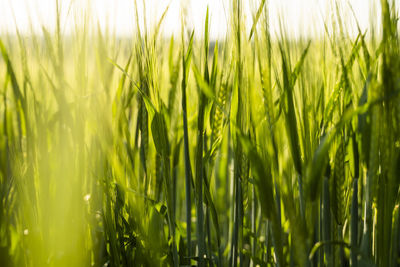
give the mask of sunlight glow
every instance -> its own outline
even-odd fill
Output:
[[[150,26],[156,24],[169,4],[169,8],[162,26],[162,33],[167,36],[171,34],[179,34],[181,27],[181,15],[185,13],[185,21],[188,28],[195,28],[196,36],[201,36],[207,5],[209,6],[211,19],[211,38],[215,39],[224,37],[228,29],[230,4],[230,0],[207,0],[203,1],[185,0],[148,0],[144,1],[138,0],[139,16],[142,22],[144,16],[143,5],[145,1],[146,18]],[[77,25],[82,27],[85,16],[93,26],[99,24],[103,30],[107,28],[119,36],[129,36],[135,31],[135,0],[59,0],[62,18],[61,23],[64,33],[70,32]],[[269,0],[268,4],[270,9],[271,25],[272,32],[278,33],[280,28],[279,23],[281,17],[285,17],[285,28],[289,34],[296,37],[303,36],[315,36],[324,32],[323,22],[331,17],[336,3],[330,0]],[[56,0],[0,0],[0,32],[14,32],[17,28],[21,33],[40,32],[42,26],[51,29],[55,27],[56,7]],[[348,5],[351,5],[362,30],[366,30],[371,24],[370,18],[376,21],[379,17],[380,11],[372,5],[374,1],[368,0],[337,0],[338,6],[349,10]],[[260,0],[244,3],[244,18],[249,29],[252,23],[252,16],[256,11]],[[357,32],[354,17],[351,13],[346,16],[346,22],[352,25],[353,34]]]

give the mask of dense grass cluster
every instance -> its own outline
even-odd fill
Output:
[[[400,262],[400,222],[399,203],[400,167],[400,53],[398,18],[394,4],[381,0],[382,20],[379,24],[380,34],[360,31],[356,39],[349,36],[339,10],[332,11],[334,26],[326,25],[325,37],[311,40],[293,39],[282,30],[276,36],[270,32],[267,1],[263,0],[253,15],[253,27],[246,29],[240,1],[232,1],[229,31],[226,38],[210,45],[209,34],[209,17],[207,12],[201,40],[194,40],[194,34],[183,26],[181,36],[166,41],[159,33],[165,13],[154,29],[141,28],[137,9],[136,34],[130,39],[120,39],[98,29],[94,31],[86,20],[69,35],[64,35],[58,15],[55,32],[50,32],[44,27],[41,35],[1,35],[0,40],[0,240],[0,266],[9,266],[332,266],[398,266]]]

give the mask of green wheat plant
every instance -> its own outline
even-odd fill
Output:
[[[232,0],[229,6],[228,29],[225,38],[213,41],[210,36],[212,9],[204,14],[204,27],[190,29],[183,13],[180,35],[164,37],[162,28],[168,7],[152,27],[141,14],[147,5],[133,5],[134,34],[127,38],[118,37],[111,31],[91,22],[89,14],[71,33],[65,33],[60,17],[61,5],[56,1],[56,28],[51,30],[43,26],[41,32],[0,34],[0,266],[20,266],[252,266],[400,266],[400,43],[396,1],[380,0],[381,20],[363,32],[354,16],[357,36],[349,34],[347,18],[342,16],[343,8],[337,2],[331,10],[332,18],[324,20],[324,32],[320,37],[296,38],[287,32],[284,25],[291,19],[282,16],[279,32],[272,32],[269,0],[259,1],[250,15],[252,23],[248,26],[242,1]]]

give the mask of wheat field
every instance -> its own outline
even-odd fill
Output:
[[[188,29],[182,17],[181,34],[167,38],[160,33],[167,8],[154,27],[142,29],[137,7],[135,33],[128,38],[121,38],[88,23],[79,24],[69,35],[63,32],[58,1],[54,31],[43,27],[40,33],[0,34],[0,265],[5,267],[18,266],[250,266],[329,266],[400,266],[399,184],[400,178],[400,42],[396,1],[380,0],[381,20],[365,32],[359,28],[355,36],[350,35],[340,9],[333,9],[322,36],[313,38],[293,38],[282,26],[279,32],[271,32],[268,0],[261,0],[252,14],[252,25],[245,24],[241,0],[232,0],[229,9],[229,25],[225,39],[211,40],[209,34],[211,26],[208,8],[202,29]]]

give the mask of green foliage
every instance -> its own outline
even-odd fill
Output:
[[[359,30],[356,38],[346,35],[346,24],[337,5],[333,33],[326,24],[326,36],[310,40],[295,39],[281,31],[278,41],[270,31],[268,1],[259,1],[250,30],[246,28],[242,3],[237,0],[232,3],[229,32],[225,38],[214,43],[210,36],[212,10],[206,10],[203,35],[198,41],[193,30],[188,33],[182,17],[181,39],[172,36],[167,40],[161,35],[162,23],[168,12],[167,8],[153,29],[148,29],[146,19],[140,22],[139,8],[135,5],[136,33],[130,40],[117,38],[97,27],[93,33],[87,25],[68,36],[63,34],[58,1],[55,31],[43,28],[40,36],[33,33],[27,38],[18,32],[16,36],[2,36],[0,42],[0,258],[1,266],[357,266],[397,266],[399,262],[400,218],[399,206],[400,166],[400,62],[398,18],[394,2],[382,0],[381,39]]]

